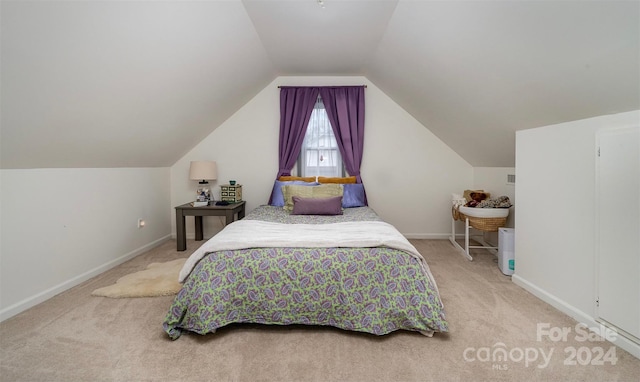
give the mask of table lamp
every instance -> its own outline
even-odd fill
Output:
[[[191,161],[190,165],[189,178],[192,180],[199,180],[196,200],[200,202],[208,202],[213,200],[208,180],[217,180],[217,166],[215,161]]]

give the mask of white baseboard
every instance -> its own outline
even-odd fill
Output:
[[[46,290],[3,309],[0,312],[0,322],[12,317],[69,289],[118,265],[123,263],[149,250],[158,246],[171,239],[171,235],[169,234],[122,256],[57,285]]]
[[[602,324],[588,314],[551,294],[543,290],[526,280],[515,274],[512,277],[512,282],[526,290],[543,301],[547,303],[581,323],[585,324],[590,328],[599,328]],[[631,354],[635,357],[640,359],[640,345],[625,337],[619,332],[613,343]]]

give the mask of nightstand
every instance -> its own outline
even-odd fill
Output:
[[[237,221],[245,217],[245,200],[237,203],[231,203],[225,206],[211,205],[199,207],[194,207],[188,203],[175,207],[176,211],[176,224],[177,246],[177,251],[182,251],[186,250],[186,233],[185,216],[194,216],[195,224],[195,240],[199,241],[203,240],[203,216],[225,216],[225,224],[227,225],[236,220],[235,217],[237,214]]]

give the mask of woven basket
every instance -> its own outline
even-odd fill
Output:
[[[495,218],[483,218],[467,216],[460,212],[459,209],[454,206],[452,209],[452,214],[454,219],[463,221],[468,218],[470,226],[476,229],[487,232],[497,232],[500,227],[504,227],[506,223],[507,217]]]

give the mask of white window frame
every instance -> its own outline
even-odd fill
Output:
[[[320,176],[329,177],[345,177],[345,172],[344,163],[332,128],[325,110],[324,105],[319,95],[314,107],[296,165],[298,176],[309,177],[316,177]],[[335,162],[334,166],[331,162]]]

